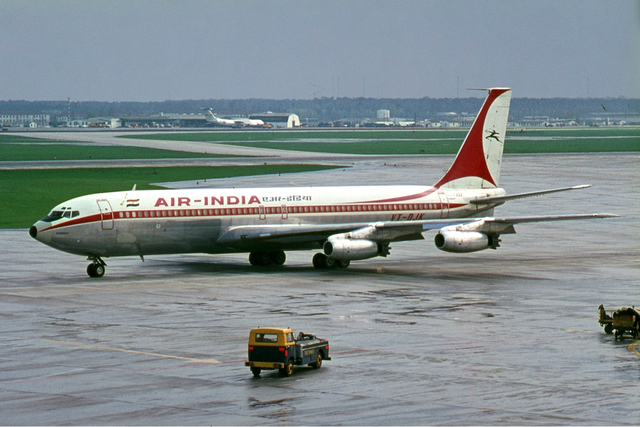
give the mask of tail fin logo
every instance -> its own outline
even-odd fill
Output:
[[[490,139],[493,139],[499,142],[504,142],[499,139],[499,133],[496,131],[492,129],[490,130],[485,130],[486,133],[489,133],[489,135],[484,138],[488,140]]]

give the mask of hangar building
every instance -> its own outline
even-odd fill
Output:
[[[266,123],[271,124],[275,128],[287,128],[300,127],[300,120],[298,115],[294,114],[278,114],[269,112],[267,113],[250,115],[249,119],[261,120]]]

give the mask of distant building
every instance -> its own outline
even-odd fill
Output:
[[[122,124],[120,118],[114,118],[96,117],[87,119],[88,126],[94,128],[110,128],[112,129],[121,127]]]
[[[0,117],[0,124],[4,127],[30,127],[32,128],[49,126],[50,122],[50,114],[2,114]]]
[[[89,123],[87,120],[83,119],[78,119],[74,120],[71,120],[66,122],[66,127],[71,128],[85,128],[89,127]]]
[[[389,121],[390,119],[390,110],[382,109],[381,110],[377,110],[376,115],[377,122],[378,121]]]
[[[278,114],[269,112],[262,114],[254,114],[249,116],[250,119],[261,120],[267,124],[271,124],[275,128],[292,128],[301,126],[299,116],[295,114]]]

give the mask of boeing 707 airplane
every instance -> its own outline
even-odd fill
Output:
[[[32,238],[59,250],[87,257],[91,262],[87,268],[89,277],[103,277],[106,267],[103,257],[138,256],[189,253],[248,253],[251,265],[284,265],[287,250],[323,250],[313,256],[313,265],[317,268],[348,267],[351,261],[389,256],[391,242],[424,239],[423,232],[436,229],[435,246],[443,251],[462,253],[499,248],[501,234],[515,233],[514,225],[519,223],[613,217],[618,215],[604,213],[551,216],[531,216],[510,218],[493,216],[494,208],[510,200],[588,187],[584,185],[510,195],[498,186],[511,94],[508,88],[488,89],[488,95],[451,166],[434,186],[407,185],[220,189],[136,190],[86,195],[61,203],[29,229]]]

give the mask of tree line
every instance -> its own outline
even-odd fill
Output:
[[[67,101],[0,101],[0,114],[49,114],[53,121],[55,117],[66,116],[70,109],[72,118],[83,117],[119,117],[143,115],[180,113],[193,114],[201,113],[201,108],[211,108],[219,115],[243,116],[268,112],[297,114],[302,120],[325,121],[375,119],[377,110],[381,109],[390,110],[391,117],[421,120],[431,119],[443,113],[464,113],[475,115],[482,105],[483,98],[411,98],[407,99],[379,98],[332,98],[324,97],[310,100],[234,99],[171,100],[159,102],[116,102],[82,101],[68,103]],[[595,115],[616,113],[635,114],[640,113],[640,99],[620,98],[514,98],[511,103],[510,118],[517,121],[529,116],[547,116],[551,118],[580,121],[592,119]]]

